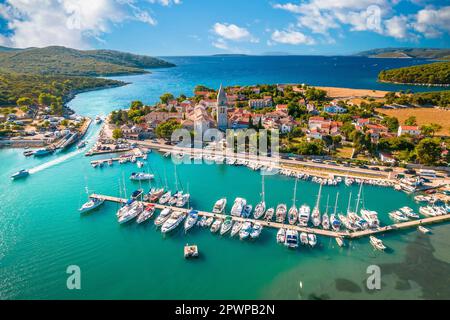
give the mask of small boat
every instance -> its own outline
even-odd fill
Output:
[[[247,222],[244,222],[240,231],[239,232],[239,236],[242,241],[250,236],[251,229],[252,231],[252,226],[251,222],[245,221]]]
[[[149,193],[148,196],[148,200],[151,202],[156,202],[164,193],[164,188],[152,188]]]
[[[329,230],[330,228],[330,221],[327,213],[325,213],[324,215],[323,213],[322,220],[322,228],[326,230]]]
[[[337,243],[340,247],[344,247],[345,245],[344,240],[340,237],[336,237],[335,239]]]
[[[154,175],[152,174],[146,173],[140,172],[142,173],[135,173],[135,172],[131,174],[130,179],[130,180],[135,181],[146,181],[154,179]]]
[[[170,199],[168,204],[171,206],[175,206],[178,201],[178,199],[182,196],[182,192],[180,191],[177,192],[173,195],[172,196]]]
[[[298,237],[298,233],[296,230],[292,230],[290,229],[286,231],[285,237],[285,241],[284,243],[286,247],[291,248],[297,248],[299,244]]]
[[[224,212],[226,205],[227,201],[226,198],[220,198],[222,199],[217,200],[215,204],[214,205],[212,212],[216,214],[220,214]]]
[[[119,217],[118,220],[119,224],[123,224],[128,222],[132,220],[142,213],[144,209],[144,207],[142,203],[138,202],[134,202],[130,209],[128,210]]]
[[[300,240],[302,245],[307,245],[309,244],[308,235],[307,233],[303,232],[300,235]]]
[[[246,199],[237,197],[235,200],[231,210],[231,215],[239,217],[241,216],[245,206],[246,206],[247,202]]]
[[[154,214],[156,208],[155,207],[153,204],[148,204],[145,208],[143,212],[138,216],[137,220],[136,220],[138,224],[140,224],[150,219],[151,219]]]
[[[236,221],[233,226],[231,232],[231,237],[235,236],[238,232],[239,233],[243,225],[243,222],[237,221]]]
[[[375,249],[382,251],[386,249],[386,248],[382,241],[373,236],[370,236],[370,242]]]
[[[186,245],[184,248],[184,256],[186,259],[191,258],[193,258],[198,257],[198,253],[199,254],[197,245],[190,245],[186,244]]]
[[[421,217],[418,214],[414,213],[413,209],[406,206],[403,207],[398,210],[400,211],[406,216],[409,218],[417,219]]]
[[[198,211],[194,210],[191,210],[188,214],[188,215],[185,221],[184,226],[185,232],[186,232],[192,228],[196,223],[198,219],[199,215],[198,216]]]
[[[273,217],[275,212],[274,208],[268,208],[264,216],[264,220],[267,221],[271,221]]]
[[[259,223],[255,223],[254,225],[253,223],[252,231],[251,229],[250,236],[253,240],[254,239],[259,237],[262,231],[263,227]]]
[[[144,165],[145,164],[141,161],[137,161],[137,166],[138,168],[142,168]]]
[[[339,231],[340,230],[341,222],[336,214],[331,214],[330,219],[331,224],[331,228],[335,231]]]
[[[286,237],[286,229],[282,228],[280,228],[277,233],[276,239],[277,237],[277,243],[285,243]]]
[[[136,199],[140,197],[143,193],[143,190],[141,189],[137,189],[139,190],[135,190],[132,194],[131,197],[132,199]]]
[[[35,151],[31,150],[27,150],[23,152],[23,155],[26,157],[32,156],[33,155]]]
[[[418,229],[421,233],[426,234],[430,233],[431,231],[428,229],[422,226],[419,226]]]
[[[97,115],[94,120],[95,124],[101,124],[102,122],[102,118],[101,117]]]
[[[190,194],[186,193],[185,193],[180,196],[179,196],[177,201],[175,205],[176,207],[180,207],[181,208],[185,206],[188,202],[190,198]]]
[[[89,201],[82,205],[80,209],[79,210],[80,213],[85,213],[93,210],[97,208],[104,203],[105,200],[103,199],[93,198],[89,200]]]
[[[163,204],[165,204],[170,200],[171,196],[171,191],[168,191],[162,195],[159,200],[159,204],[165,205]]]
[[[125,203],[126,204],[120,207],[122,208],[119,208],[116,214],[117,218],[119,218],[127,212],[135,203],[135,199],[130,199]]]
[[[420,207],[419,210],[420,213],[425,216],[432,217],[436,216],[437,214],[433,207],[429,206],[424,206],[426,207]]]
[[[77,148],[80,149],[84,148],[86,145],[86,141],[82,140],[84,141],[82,141],[77,144]]]
[[[248,218],[252,215],[251,214],[253,208],[252,205],[248,204],[249,205],[244,206],[244,208],[242,212],[242,217]]]
[[[209,228],[213,223],[214,222],[214,218],[212,217],[208,217],[205,221],[204,226]]]
[[[30,174],[28,170],[24,169],[21,170],[13,174],[11,177],[12,180],[16,180],[21,179],[26,177]]]
[[[276,209],[276,222],[283,223],[285,222],[287,208],[286,204],[282,203],[283,204],[279,204]]]
[[[264,214],[265,212],[266,206],[265,202],[261,202],[256,205],[254,213],[254,218],[257,219],[261,218]]]
[[[113,166],[114,163],[112,159],[109,159],[107,162],[109,166]]]
[[[161,228],[161,232],[164,234],[168,233],[172,231],[177,228],[180,223],[185,219],[186,215],[186,213],[179,211],[175,211],[177,212],[172,213],[168,219],[162,224]]]
[[[310,207],[306,205],[302,205],[300,208],[299,213],[299,225],[303,226],[307,226],[310,218]]]
[[[210,230],[212,233],[216,233],[220,228],[222,223],[222,219],[216,219],[213,223],[210,229]]]
[[[317,238],[315,234],[308,234],[308,243],[311,247],[315,247],[315,246],[317,243]]]
[[[172,209],[168,208],[164,208],[166,209],[163,209],[157,218],[155,219],[154,224],[157,226],[161,226],[170,216],[172,212]]]
[[[223,223],[222,224],[220,230],[220,235],[224,235],[225,234],[230,230],[231,230],[232,226],[233,226],[233,222],[231,217],[227,217]]]
[[[41,157],[46,156],[54,152],[53,151],[53,150],[46,148],[42,148],[37,150],[32,154],[36,157]]]
[[[401,212],[399,211],[393,211],[388,214],[391,219],[397,222],[402,222],[410,220]]]

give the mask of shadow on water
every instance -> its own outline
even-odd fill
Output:
[[[435,250],[431,243],[430,236],[419,234],[414,241],[407,246],[404,262],[396,263],[381,264],[380,267],[383,274],[395,274],[401,280],[396,286],[400,289],[406,290],[408,288],[410,279],[421,286],[423,294],[422,298],[427,299],[450,299],[450,264],[435,258],[434,253]]]

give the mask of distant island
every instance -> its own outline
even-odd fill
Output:
[[[37,103],[39,96],[43,93],[53,95],[63,103],[67,101],[78,92],[114,86],[120,86],[126,84],[125,82],[97,77],[148,73],[151,68],[173,67],[173,64],[158,58],[110,50],[90,50],[84,51],[58,46],[53,46],[42,48],[31,48],[23,49],[0,47],[0,106],[15,105],[18,98],[29,98],[32,102]]]
[[[443,60],[450,60],[450,49],[432,48],[381,48],[379,49],[374,49],[357,53],[355,56],[364,56],[374,58],[413,58]]]
[[[434,63],[414,66],[381,71],[378,76],[379,81],[395,83],[407,84],[430,85],[446,86],[450,85],[450,62],[442,62],[438,63]]]

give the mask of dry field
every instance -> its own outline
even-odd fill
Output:
[[[326,91],[327,91],[328,96],[332,98],[359,98],[367,96],[369,97],[378,98],[384,98],[385,94],[389,92],[387,91],[374,90],[366,89],[353,89],[349,88],[327,87],[315,87]]]
[[[378,112],[391,116],[398,118],[400,124],[404,124],[404,122],[407,118],[411,116],[415,116],[417,120],[418,125],[422,125],[427,124],[434,123],[438,124],[442,126],[442,129],[436,134],[441,135],[450,136],[450,110],[445,110],[433,108],[407,108],[405,109],[377,109]]]

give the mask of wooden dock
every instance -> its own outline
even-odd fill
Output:
[[[110,161],[116,162],[122,160],[122,159],[126,159],[130,160],[133,156],[134,157],[137,159],[141,158],[145,155],[139,150],[135,149],[129,149],[125,151],[131,152],[130,151],[132,152],[132,154],[124,155],[120,157],[116,157],[104,159],[95,160],[91,161],[91,163],[92,165],[97,164],[104,164],[109,162]],[[107,152],[110,153],[112,152]]]
[[[257,219],[239,217],[223,214],[219,214],[203,211],[198,211],[199,216],[203,216],[224,219],[231,217],[233,221],[239,221],[243,222],[248,221],[254,223],[259,223],[261,226],[278,229],[282,228],[329,237],[338,238],[336,237],[351,239],[359,238],[372,235],[383,233],[390,231],[398,230],[416,227],[421,225],[434,224],[450,220],[450,214],[414,220],[406,222],[398,223],[378,228],[354,232],[342,231],[337,232],[335,231],[316,228],[305,227],[275,222],[270,222],[263,220],[255,220]],[[118,203],[126,203],[127,199],[103,195],[93,194],[89,196],[92,198],[103,199],[106,201]],[[153,203],[157,209],[162,210],[166,208],[170,208],[176,211],[181,211],[187,213],[192,209],[172,207],[157,203]],[[142,202],[146,205],[150,203]]]

